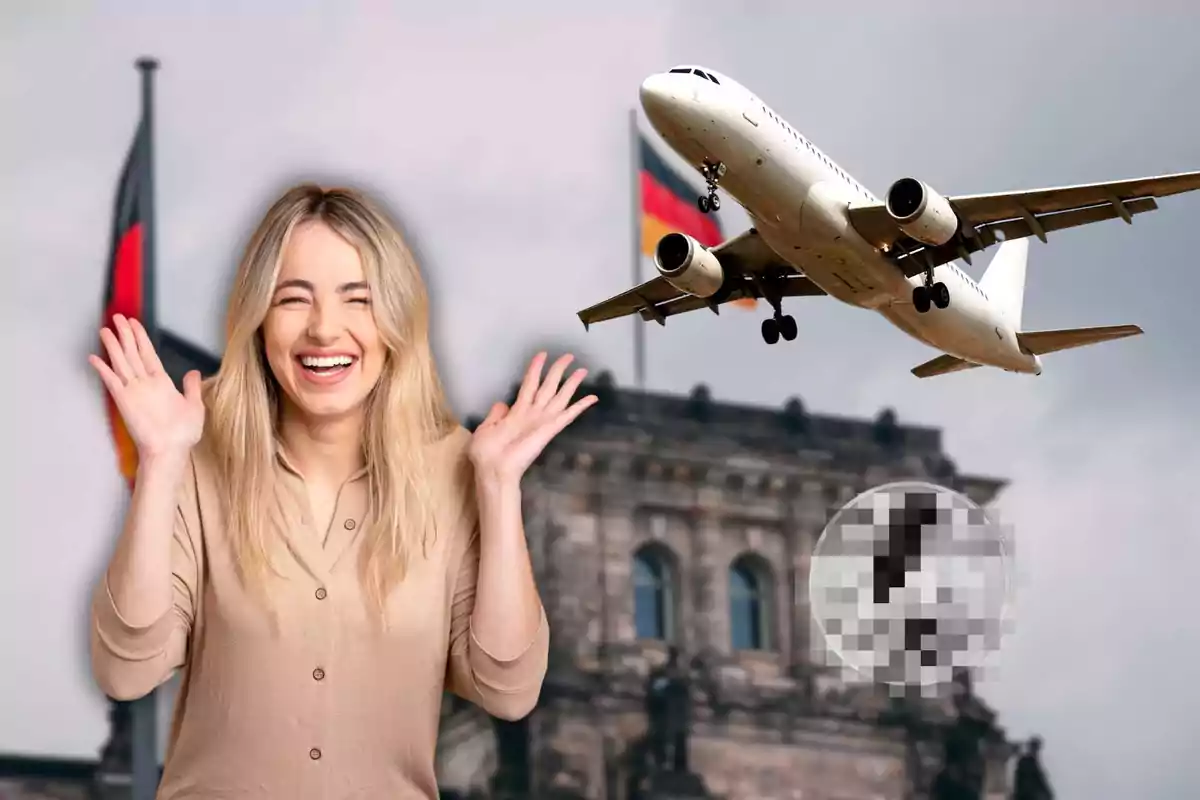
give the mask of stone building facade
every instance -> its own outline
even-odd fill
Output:
[[[697,663],[688,763],[712,796],[740,800],[891,800],[924,798],[940,765],[941,733],[951,719],[947,703],[896,703],[879,692],[845,684],[828,668],[810,627],[805,580],[811,551],[831,514],[864,489],[894,480],[922,479],[957,489],[985,506],[1004,485],[1001,480],[961,474],[943,452],[939,430],[899,424],[887,410],[873,421],[808,414],[796,399],[777,409],[715,403],[701,386],[687,398],[621,391],[603,376],[590,388],[602,401],[556,440],[525,481],[527,535],[552,631],[550,668],[537,710],[519,723],[500,722],[449,696],[445,701],[437,768],[444,797],[626,800],[637,754],[644,750],[646,676],[673,644]],[[0,797],[94,798],[94,765],[13,763],[0,763]],[[989,752],[987,800],[1005,799],[1010,747],[999,730]]]
[[[438,774],[447,794],[624,800],[631,767],[646,730],[645,687],[647,672],[665,659],[670,644],[697,663],[689,761],[714,797],[758,799],[886,800],[923,797],[938,766],[938,729],[947,719],[943,704],[923,700],[907,704],[909,724],[885,691],[843,683],[822,657],[811,628],[806,581],[809,555],[831,514],[866,488],[895,480],[920,479],[952,487],[985,506],[1004,485],[999,479],[960,474],[942,449],[940,430],[898,424],[890,410],[872,421],[808,414],[797,399],[778,410],[714,402],[702,385],[688,397],[641,394],[620,389],[604,374],[591,387],[601,402],[559,437],[528,476],[525,488],[527,536],[552,630],[550,667],[538,708],[520,723],[497,723],[469,706],[447,699]],[[1009,745],[1000,731],[989,750],[988,799],[1004,798]]]

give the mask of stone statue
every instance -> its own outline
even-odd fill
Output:
[[[952,682],[953,691],[952,700],[956,712],[959,717],[965,717],[975,725],[981,733],[991,733],[994,729],[996,714],[974,691],[972,677],[970,671],[965,668],[956,668],[953,673]]]
[[[1033,736],[1028,742],[1015,767],[1012,800],[1053,800],[1053,793],[1039,757],[1042,744],[1041,737]]]
[[[955,711],[954,721],[945,732],[943,742],[944,752],[943,765],[934,780],[931,792],[932,800],[982,800],[986,774],[986,762],[982,744],[993,735],[995,713],[974,695],[970,673],[964,669],[955,670],[952,680],[952,700]]]
[[[688,757],[688,736],[692,721],[692,687],[695,682],[711,693],[715,684],[706,673],[708,666],[699,656],[688,663],[684,661],[678,647],[671,645],[665,665],[652,670],[648,677],[646,691],[647,733],[628,745],[625,761],[627,766],[626,789],[627,800],[705,800],[712,797],[702,777],[690,769]],[[693,681],[693,672],[700,680]]]
[[[652,762],[659,769],[682,773],[688,771],[687,754],[687,736],[691,720],[691,680],[688,670],[681,662],[679,648],[671,646],[664,666],[652,670],[649,676],[646,694],[646,703],[648,718],[648,737]]]

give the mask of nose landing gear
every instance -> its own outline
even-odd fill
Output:
[[[699,197],[697,203],[699,210],[703,213],[719,210],[720,206],[720,199],[717,192],[719,182],[726,172],[726,167],[723,162],[711,163],[706,159],[701,166],[700,170],[706,181],[708,194]]]

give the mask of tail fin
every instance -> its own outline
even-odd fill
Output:
[[[1137,325],[1110,326],[1042,331],[1032,331],[1017,333],[1017,339],[1022,349],[1031,354],[1039,355],[1142,334],[1143,330]]]
[[[979,285],[991,301],[997,305],[1014,330],[1020,330],[1021,324],[1029,243],[1027,238],[1006,240],[1002,242],[984,274],[979,281]]]

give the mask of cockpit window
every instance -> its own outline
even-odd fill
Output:
[[[669,70],[669,73],[682,74],[694,74],[714,83],[719,85],[719,81],[713,76],[699,69],[684,67],[677,67]]]

